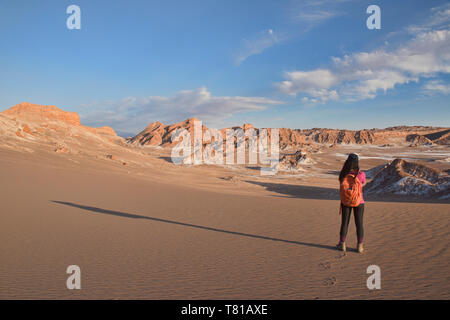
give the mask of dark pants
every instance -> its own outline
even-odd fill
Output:
[[[364,235],[363,220],[364,207],[364,203],[363,203],[356,207],[348,207],[341,204],[342,208],[342,218],[340,232],[340,241],[343,242],[345,241],[348,230],[352,209],[353,209],[354,216],[356,227],[358,243],[362,243]]]

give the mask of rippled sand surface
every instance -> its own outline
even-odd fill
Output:
[[[339,225],[338,201],[325,195],[330,194],[330,188],[263,184],[217,182],[217,186],[208,183],[210,178],[197,175],[198,189],[183,182],[184,176],[170,175],[166,180],[141,178],[122,170],[107,170],[84,164],[76,164],[36,157],[31,161],[24,155],[4,152],[0,158],[0,258],[0,299],[81,299],[370,299],[450,299],[450,280],[448,274],[450,204],[367,201],[365,216],[367,253],[361,255],[353,251],[356,240],[353,220],[349,231],[348,242],[350,249],[346,256],[335,250]],[[67,290],[66,285],[66,267],[77,264],[81,269],[81,290]],[[367,267],[373,263],[381,268],[381,290],[367,290]]]

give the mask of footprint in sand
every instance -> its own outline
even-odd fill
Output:
[[[346,253],[342,253],[338,254],[336,257],[335,255],[335,259],[339,260],[344,258],[346,255]]]
[[[324,281],[324,284],[327,286],[335,286],[337,282],[337,281],[336,277],[328,277],[330,278],[326,278]]]
[[[323,262],[325,263],[320,263],[319,266],[325,270],[327,269],[331,269],[332,264],[329,262]]]

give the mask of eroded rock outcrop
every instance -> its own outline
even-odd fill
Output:
[[[450,193],[450,178],[448,174],[418,163],[406,161],[402,159],[397,159],[381,168],[377,167],[377,172],[370,183],[365,186],[364,191],[370,194],[388,194],[405,195],[421,197],[431,197],[446,198]]]

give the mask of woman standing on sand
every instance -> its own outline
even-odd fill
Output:
[[[340,208],[342,216],[340,232],[340,239],[337,249],[346,252],[346,243],[345,243],[352,210],[353,209],[358,241],[357,248],[358,252],[360,253],[364,252],[363,243],[364,232],[363,225],[364,201],[362,195],[362,188],[367,180],[364,172],[360,171],[359,166],[359,160],[357,154],[350,154],[345,162],[339,175],[341,201]]]

